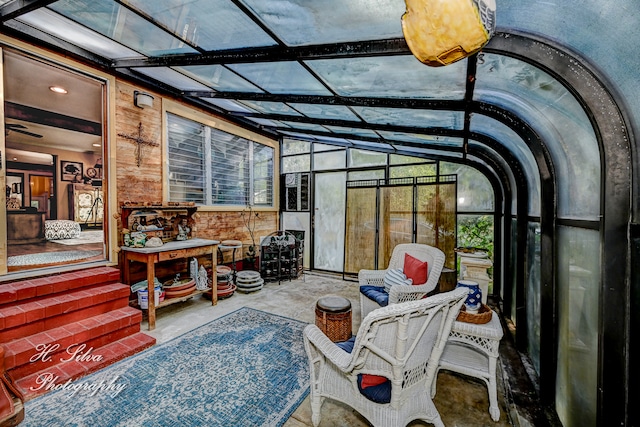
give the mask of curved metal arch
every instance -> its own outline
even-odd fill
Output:
[[[633,138],[632,127],[620,97],[591,64],[576,54],[539,37],[511,32],[499,34],[486,46],[485,50],[519,58],[545,70],[565,86],[582,105],[594,129],[601,150],[602,184],[601,209],[602,216],[601,225],[602,258],[601,281],[598,404],[598,424],[626,425],[629,419],[637,416],[638,409],[631,408],[629,396],[638,394],[638,386],[630,383],[630,353],[639,354],[638,344],[633,344],[632,337],[637,335],[638,315],[640,291],[630,288],[631,272],[631,249],[629,233],[631,218],[638,218],[640,199],[638,195],[638,176],[632,172],[638,169],[638,157],[631,142]],[[555,385],[546,381],[541,385],[544,390],[552,391]],[[632,314],[636,322],[629,321]]]

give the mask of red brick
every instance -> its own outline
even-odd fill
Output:
[[[25,318],[26,320],[25,311],[21,310],[19,306],[12,306],[1,309],[2,314],[5,320],[5,328],[7,329],[19,326],[25,324]]]
[[[16,301],[17,297],[16,289],[10,284],[0,285],[0,305],[6,304],[11,302]]]
[[[18,301],[35,298],[37,294],[37,290],[35,286],[30,282],[26,282],[21,286],[14,286],[16,292],[16,296]]]
[[[10,329],[0,330],[0,342],[6,342],[24,337],[35,334],[44,330],[44,321],[40,320],[29,324],[24,324],[18,327],[12,328]]]

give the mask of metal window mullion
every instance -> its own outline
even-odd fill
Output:
[[[212,143],[211,138],[211,128],[207,126],[204,126],[204,148],[203,146],[204,154],[204,201],[205,205],[213,205],[212,170],[212,152],[211,147]]]
[[[248,164],[249,168],[248,197],[248,204],[252,206],[255,204],[254,195],[254,148],[255,142],[251,142],[249,145],[249,149]]]

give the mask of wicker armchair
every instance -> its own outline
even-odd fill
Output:
[[[370,285],[377,286],[383,286],[383,281],[385,274],[388,269],[398,268],[403,269],[405,254],[407,253],[420,260],[428,262],[428,269],[427,282],[421,285],[401,286],[393,286],[389,293],[389,305],[401,302],[418,300],[422,298],[428,293],[435,289],[444,266],[445,258],[445,254],[439,249],[428,245],[411,243],[409,244],[399,244],[394,249],[388,267],[383,270],[360,270],[358,276],[360,286]],[[361,315],[362,320],[371,311],[380,307],[377,303],[360,293]]]
[[[456,289],[417,301],[391,305],[373,311],[365,318],[358,331],[350,353],[329,340],[316,325],[308,325],[304,331],[304,345],[309,358],[311,381],[310,395],[313,425],[318,427],[321,417],[321,407],[326,397],[345,403],[355,409],[376,427],[389,427],[406,426],[411,420],[419,419],[443,427],[441,418],[430,396],[430,388],[453,323],[467,294],[464,290]],[[358,377],[364,374],[385,377],[390,388],[387,403],[377,403],[363,396],[358,385]]]

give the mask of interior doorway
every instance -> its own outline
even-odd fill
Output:
[[[103,134],[106,106],[106,82],[84,73],[17,50],[5,48],[2,52],[4,97],[2,106],[5,127],[1,150],[6,159],[6,167],[2,172],[6,186],[4,213],[7,219],[6,250],[0,255],[6,267],[0,274],[7,274],[101,260],[107,257],[106,236],[102,221],[105,207],[102,183],[102,161],[106,142]],[[98,195],[101,203],[93,203]]]

